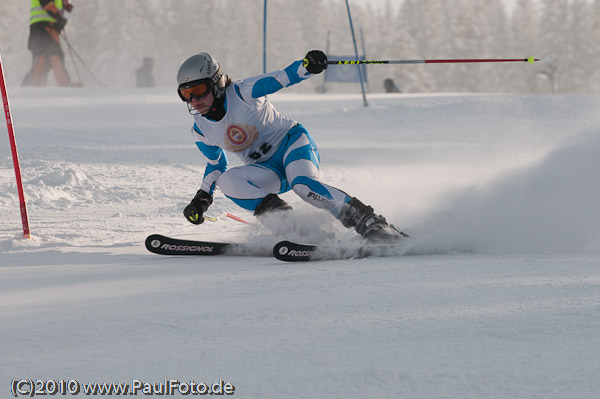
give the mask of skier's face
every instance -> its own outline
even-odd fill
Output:
[[[214,96],[212,91],[204,97],[200,99],[193,97],[189,103],[195,110],[201,114],[205,114],[209,112],[212,105],[214,101]]]

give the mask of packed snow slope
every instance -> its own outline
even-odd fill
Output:
[[[181,213],[200,185],[205,161],[191,139],[192,119],[172,89],[15,89],[9,91],[33,239],[23,241],[14,172],[6,130],[0,148],[0,317],[2,321],[2,362],[0,366],[0,389],[8,393],[13,379],[74,380],[81,382],[161,383],[166,379],[211,383],[223,380],[234,385],[236,398],[596,398],[600,390],[600,185],[600,96],[474,95],[372,95],[364,108],[361,96],[278,94],[269,97],[279,110],[302,123],[312,133],[320,149],[323,180],[361,199],[412,236],[398,256],[289,265],[268,257],[161,258],[146,251],[142,242],[151,233],[206,240],[249,241],[269,249],[279,238],[328,243],[357,239],[326,212],[309,207],[292,193],[282,195],[296,210],[283,226],[267,228],[218,193],[208,215],[219,219],[196,227],[186,222]],[[226,218],[228,212],[254,223],[248,225]]]

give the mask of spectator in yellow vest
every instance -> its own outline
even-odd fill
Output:
[[[64,15],[64,11],[71,12],[73,7],[69,0],[31,0],[30,33],[28,44],[28,49],[32,52],[33,58],[32,67],[23,80],[23,86],[46,86],[49,69],[53,69],[56,84],[61,87],[71,86],[71,82],[64,65],[64,54],[61,47],[60,35],[67,21]]]

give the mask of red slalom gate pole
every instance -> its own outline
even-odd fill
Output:
[[[0,88],[2,95],[3,103],[3,107],[7,125],[11,147],[13,162],[16,176],[17,186],[20,204],[20,209],[23,228],[24,238],[30,239],[31,237],[28,216],[22,183],[20,167],[16,143],[13,126],[9,104],[5,81],[1,55],[0,53]]]

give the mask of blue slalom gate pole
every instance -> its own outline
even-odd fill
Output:
[[[354,29],[352,20],[350,8],[348,0],[346,0],[347,9],[349,18],[350,26],[353,42],[355,53],[356,59],[358,62],[359,58],[357,46]],[[361,88],[363,96],[364,106],[368,106],[365,90],[364,83],[364,79],[362,75],[362,71],[360,65],[357,65],[361,86]]]
[[[267,0],[264,0],[263,21],[263,73],[267,72],[266,68],[267,58],[267,52],[266,48],[267,38]]]

